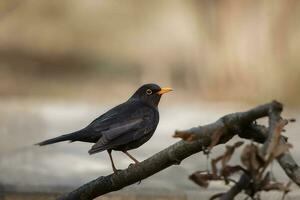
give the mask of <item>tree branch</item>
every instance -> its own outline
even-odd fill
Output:
[[[127,169],[119,171],[118,174],[111,174],[107,176],[102,176],[82,186],[70,193],[59,198],[59,200],[69,200],[74,199],[89,200],[110,192],[122,189],[122,188],[140,181],[158,172],[175,164],[179,164],[184,159],[210,146],[212,142],[212,138],[216,133],[220,133],[221,136],[215,145],[228,142],[235,134],[242,136],[244,132],[252,132],[252,137],[262,141],[262,133],[254,128],[250,130],[252,122],[261,117],[268,116],[270,108],[278,107],[282,109],[282,105],[275,101],[268,104],[262,105],[245,112],[234,113],[225,116],[213,123],[183,131],[176,131],[175,135],[177,134],[188,133],[192,134],[198,139],[192,142],[180,141],[172,145],[149,158],[138,164],[132,166]],[[296,170],[291,170],[290,174],[293,176],[295,171],[299,172]],[[288,156],[283,161],[284,163],[286,159],[290,159]]]

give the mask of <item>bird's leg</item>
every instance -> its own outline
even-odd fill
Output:
[[[137,164],[140,162],[136,159],[126,151],[123,151],[123,153],[124,153],[135,162],[135,163],[136,165]],[[142,183],[141,182],[141,180],[139,180],[138,184]],[[130,164],[129,167],[132,167],[130,166],[135,165],[133,164]]]
[[[113,159],[111,154],[112,150],[107,150],[107,151],[109,155],[112,167],[112,168],[114,172],[114,174],[117,174],[117,170],[114,164]]]
[[[136,159],[126,151],[123,151],[123,153],[124,153],[136,163],[134,164],[138,164],[140,162]]]

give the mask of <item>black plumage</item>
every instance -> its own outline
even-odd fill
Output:
[[[138,161],[126,151],[137,148],[149,140],[155,131],[159,121],[159,113],[157,107],[160,101],[161,95],[172,90],[171,88],[161,88],[155,84],[145,84],[138,89],[127,101],[113,108],[94,120],[86,127],[78,131],[51,139],[38,143],[41,146],[64,141],[69,141],[73,142],[77,141],[95,143],[89,151],[89,154],[93,154],[102,151],[107,150],[109,154],[114,172],[117,172],[112,159],[111,152],[112,150],[121,151],[130,157],[136,164]]]

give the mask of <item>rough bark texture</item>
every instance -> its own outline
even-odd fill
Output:
[[[218,143],[219,144],[228,142],[234,135],[238,135],[243,138],[254,140],[261,143],[268,140],[268,130],[264,127],[257,125],[253,123],[257,118],[269,116],[271,110],[282,110],[282,106],[280,103],[273,101],[273,102],[254,108],[245,112],[240,112],[227,115],[221,118],[214,123],[189,129],[184,131],[178,131],[175,133],[189,133],[194,134],[197,140],[192,142],[180,141],[170,146],[158,153],[138,164],[132,166],[127,169],[119,171],[117,175],[113,174],[106,176],[102,176],[59,198],[59,200],[69,200],[74,199],[89,200],[110,192],[115,191],[144,179],[175,164],[179,164],[184,159],[210,146],[214,134],[221,133],[221,137]],[[284,169],[287,174],[294,182],[300,186],[300,170],[297,164],[289,153],[285,153],[278,160],[280,164]],[[229,197],[222,197],[222,199],[231,199],[242,190],[247,177],[242,176],[240,181],[238,181],[243,183],[235,185],[226,195]]]
[[[298,165],[292,156],[290,152],[286,152],[278,158],[277,159],[278,162],[282,168],[285,172],[288,177],[296,184],[300,187],[300,169]],[[285,140],[281,139],[281,142],[285,142]]]

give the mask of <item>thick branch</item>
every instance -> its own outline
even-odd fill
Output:
[[[211,137],[217,132],[221,132],[222,136],[217,144],[225,143],[229,140],[236,134],[240,134],[249,127],[251,123],[257,119],[268,115],[271,107],[282,105],[276,102],[272,102],[255,108],[248,111],[230,114],[223,117],[214,123],[199,127],[193,128],[182,132],[187,132],[195,134],[199,140],[194,141],[192,142],[180,141],[176,143],[138,164],[121,171],[116,175],[112,174],[107,176],[102,176],[84,185],[70,193],[58,198],[61,200],[67,200],[76,199],[89,200],[110,192],[115,191],[144,179],[174,164],[179,164],[184,159],[194,154],[203,150],[203,148],[208,147],[211,143]]]
[[[288,151],[287,151],[277,158],[277,160],[280,165],[285,172],[288,177],[295,183],[300,187],[300,168],[295,160],[292,156],[290,152]],[[285,143],[286,142],[285,139],[281,138],[281,143]]]

